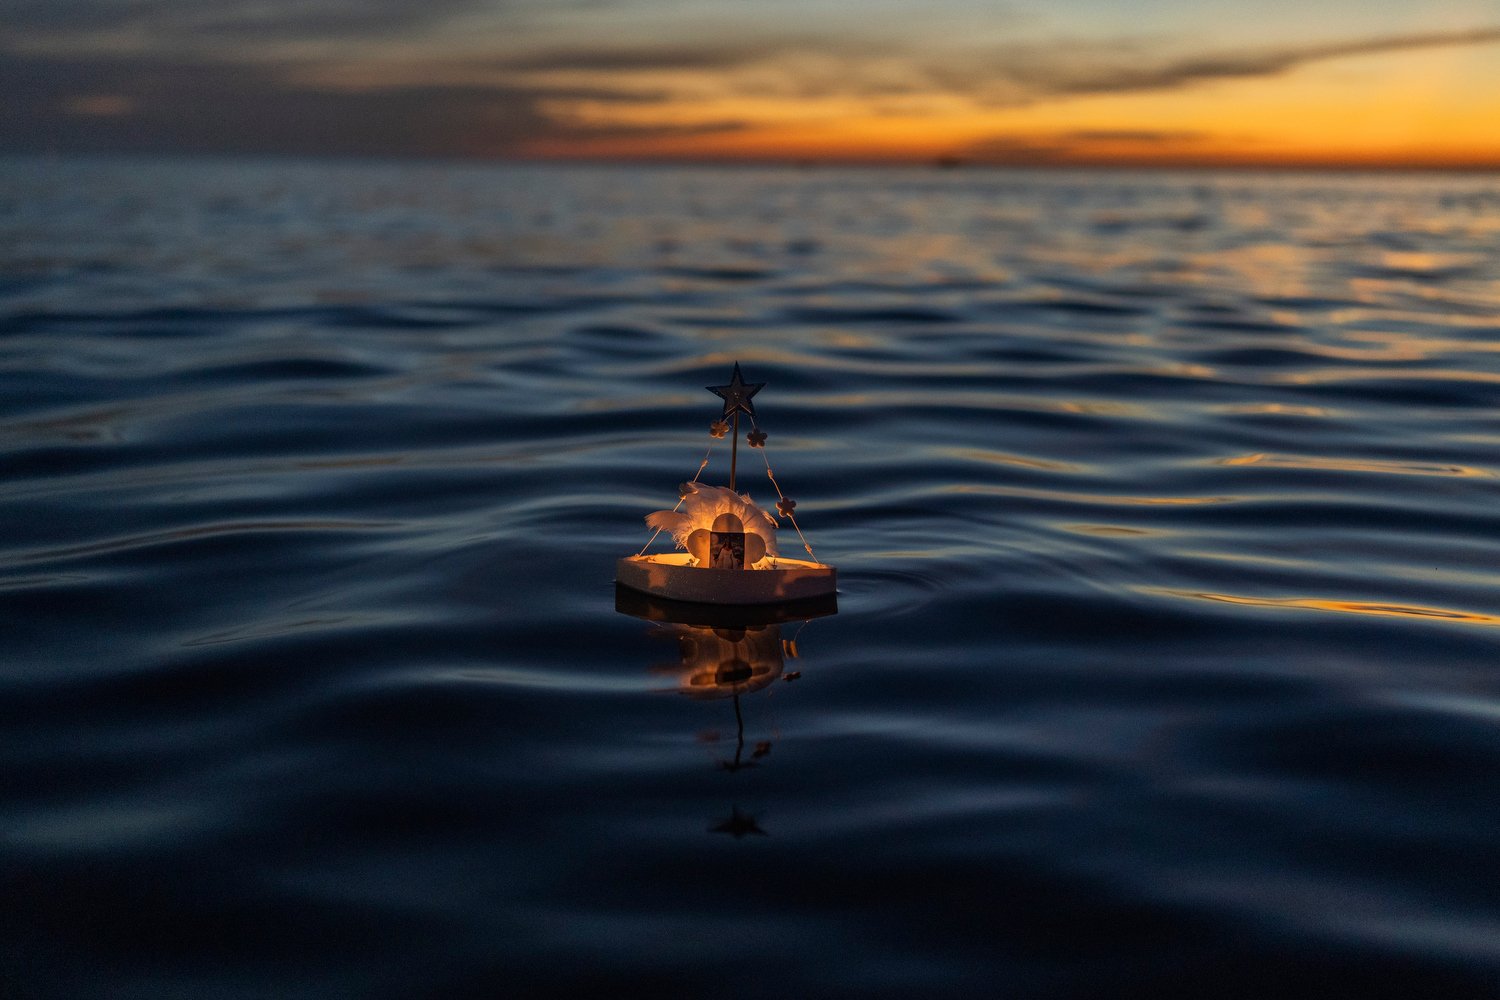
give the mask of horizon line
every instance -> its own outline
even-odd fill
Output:
[[[1500,173],[1500,160],[1444,160],[1163,158],[992,160],[939,155],[923,157],[661,156],[567,156],[397,152],[177,149],[15,149],[0,153],[0,160],[37,159],[256,159],[394,163],[409,162],[480,166],[487,165],[700,168],[881,169],[923,169],[939,171],[1043,170],[1319,173]]]

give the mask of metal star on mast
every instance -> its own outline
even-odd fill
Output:
[[[735,362],[730,384],[706,387],[724,400],[723,417],[728,418],[732,413],[743,412],[754,419],[755,413],[752,397],[764,387],[766,383],[746,383],[743,379],[739,364]]]

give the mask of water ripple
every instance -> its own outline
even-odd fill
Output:
[[[10,854],[0,978],[17,996],[383,996],[660,994],[666,996],[1191,995],[1492,996],[1499,972],[1495,881],[1485,864],[1497,813],[1500,517],[1496,503],[1500,194],[1493,177],[635,168],[62,160],[5,161],[0,234],[0,838]],[[766,457],[817,553],[840,568],[837,616],[703,632],[617,613],[611,572],[709,451],[708,482],[724,481],[728,440],[709,448],[717,385],[735,361],[766,388],[755,400],[765,451],[740,444],[737,488],[774,501]],[[749,634],[765,662],[694,661]],[[763,685],[729,698],[717,670]]]

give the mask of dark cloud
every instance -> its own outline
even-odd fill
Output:
[[[634,71],[729,68],[772,57],[783,51],[782,46],[772,42],[755,43],[712,43],[689,45],[612,46],[552,48],[498,61],[495,65],[500,68],[519,71]]]
[[[1144,145],[1190,142],[1208,138],[1205,132],[1191,130],[1094,129],[1069,131],[1061,134],[1060,138],[1066,142],[1103,143],[1114,143]]]
[[[346,0],[258,0],[252,3],[215,3],[210,0],[10,0],[0,28],[0,37],[16,42],[43,37],[81,42],[91,36],[137,31],[156,42],[177,41],[195,44],[216,40],[319,40],[382,36],[439,23],[460,13],[486,5],[483,0]]]
[[[518,71],[576,71],[727,70],[759,63],[767,67],[789,66],[784,76],[759,78],[754,86],[757,96],[816,99],[846,94],[871,99],[912,97],[939,92],[967,95],[992,106],[1018,106],[1061,97],[1169,90],[1220,80],[1281,75],[1305,64],[1332,59],[1440,47],[1500,42],[1500,26],[1457,31],[1404,34],[1309,45],[1172,57],[1139,41],[1009,46],[982,58],[963,58],[951,53],[904,51],[898,44],[856,38],[757,39],[696,45],[588,46],[548,49],[494,63],[497,68]],[[899,102],[892,113],[903,113]]]
[[[1306,64],[1330,59],[1441,47],[1500,42],[1500,27],[1485,27],[1460,31],[1419,33],[1375,37],[1342,42],[1254,50],[1238,53],[1215,53],[1167,60],[1140,54],[1121,57],[1095,52],[1089,66],[1080,66],[1064,54],[1018,53],[1016,61],[1024,72],[1000,74],[1016,82],[1029,81],[1034,94],[1054,96],[1125,93],[1174,89],[1216,80],[1276,76]],[[996,103],[1014,103],[1005,95]]]
[[[282,154],[392,156],[493,156],[517,153],[530,141],[727,132],[743,126],[739,121],[722,121],[683,127],[594,126],[559,119],[542,109],[550,101],[627,99],[617,91],[508,85],[458,86],[397,86],[378,90],[342,91],[301,84],[274,67],[229,65],[160,59],[11,59],[0,62],[0,90],[11,97],[0,105],[0,147],[16,151],[277,153]],[[663,100],[664,94],[629,94],[629,101]]]
[[[742,131],[752,127],[750,122],[738,119],[721,119],[707,122],[676,124],[631,125],[619,124],[580,124],[564,122],[552,122],[543,134],[547,139],[562,139],[593,140],[649,137],[654,138],[672,138],[720,135]]]
[[[260,68],[142,60],[10,61],[0,72],[0,88],[23,97],[0,109],[0,143],[10,147],[75,151],[181,151],[383,155],[395,152],[464,152],[474,133],[492,135],[503,152],[506,139],[546,125],[529,95],[465,88],[406,88],[374,94],[320,91],[288,86]],[[130,113],[101,116],[78,112],[104,97],[124,102]]]
[[[1077,145],[1061,137],[1022,137],[1010,135],[997,135],[975,142],[964,149],[958,158],[988,164],[1019,165],[1050,165],[1068,162]]]
[[[472,10],[502,10],[518,24],[547,0],[278,0],[217,4],[201,0],[11,0],[0,33],[0,149],[252,152],[367,155],[500,156],[522,152],[531,141],[722,133],[746,127],[735,119],[690,126],[599,126],[568,118],[570,101],[640,105],[672,102],[680,94],[640,74],[679,70],[712,77],[722,95],[792,100],[853,96],[876,114],[920,116],[935,97],[958,96],[997,108],[1085,95],[1160,91],[1217,81],[1275,76],[1319,60],[1500,41],[1500,27],[1384,36],[1268,49],[1170,56],[1143,42],[1016,45],[980,56],[920,49],[848,35],[837,37],[751,35],[708,38],[701,44],[627,43],[622,35],[593,44],[534,47],[518,54],[520,31],[498,40],[492,58],[463,57],[399,66],[371,61],[356,41],[327,63],[277,61],[275,40],[355,40],[435,26]],[[968,157],[1016,163],[1066,162],[1101,144],[1168,147],[1201,138],[1190,133],[1123,128],[1030,137],[997,136],[960,153]],[[156,54],[99,54],[111,32],[144,37]],[[551,86],[547,73],[596,72],[589,87]],[[558,0],[552,9],[578,11],[597,0]],[[30,54],[40,39],[51,56]]]

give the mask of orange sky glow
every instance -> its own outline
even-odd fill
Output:
[[[1306,166],[1500,168],[1500,73],[1484,62],[1500,63],[1500,44],[1469,49],[1441,48],[1317,61],[1279,74],[1134,93],[1071,95],[996,108],[953,94],[904,95],[901,102],[845,95],[823,99],[742,96],[721,91],[723,82],[704,77],[675,80],[686,96],[672,102],[565,102],[555,110],[599,130],[599,136],[542,137],[524,146],[526,155],[549,158],[739,161],[928,162],[941,158],[974,163],[1113,165]],[[630,126],[629,134],[610,135],[609,126]],[[736,128],[714,129],[719,121],[741,122]]]
[[[230,152],[508,159],[1131,165],[1500,168],[1500,12],[1491,0],[1437,0],[1416,6],[1391,0],[1270,0],[1250,8],[1235,0],[923,0],[578,0],[263,0],[251,5],[207,5],[195,0],[127,4],[106,0],[56,0],[24,6],[0,26],[0,80],[8,99],[0,115],[0,145],[12,150]]]

